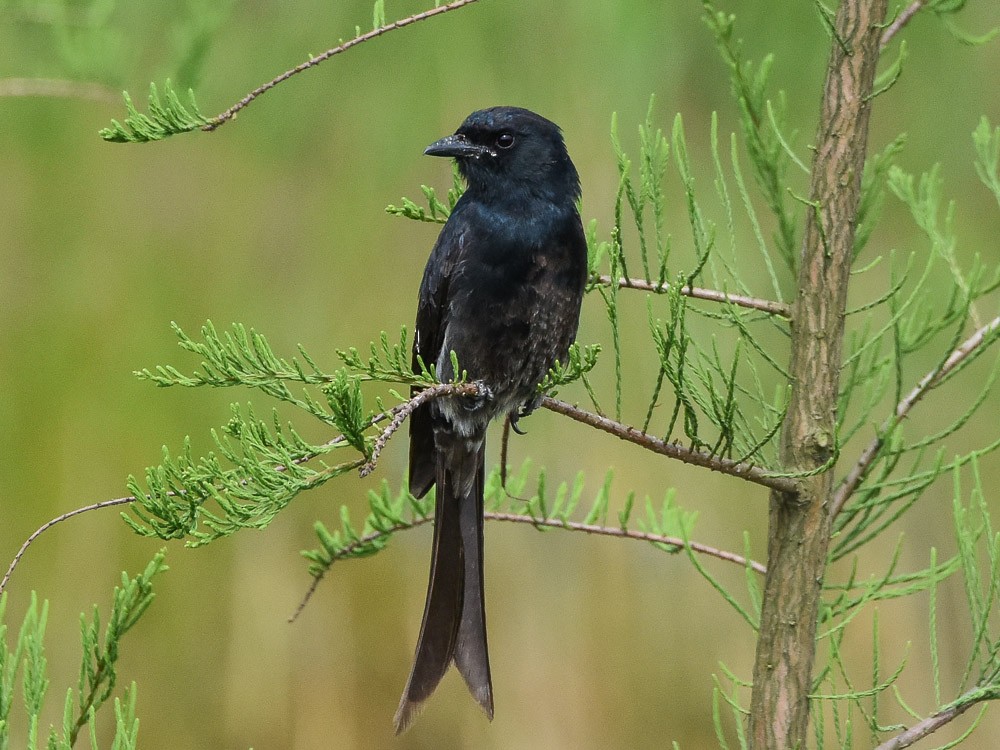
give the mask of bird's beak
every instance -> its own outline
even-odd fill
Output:
[[[470,142],[466,136],[461,134],[454,134],[441,139],[428,146],[424,151],[424,155],[461,158],[478,158],[488,155],[493,155],[492,151],[487,147]]]

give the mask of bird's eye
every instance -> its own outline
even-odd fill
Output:
[[[496,140],[496,144],[499,148],[508,149],[514,145],[515,139],[513,135],[505,132],[499,135]]]

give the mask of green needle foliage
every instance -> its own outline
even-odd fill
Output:
[[[427,209],[404,196],[400,206],[388,205],[385,210],[390,214],[419,221],[442,224],[446,222],[448,217],[464,191],[464,187],[457,166],[453,166],[453,183],[447,192],[447,206],[437,196],[434,188],[421,184],[421,190],[427,203]]]
[[[779,92],[776,100],[768,99],[768,79],[774,60],[773,55],[767,56],[756,66],[742,55],[740,42],[734,37],[735,16],[717,10],[709,3],[705,2],[705,20],[716,38],[719,51],[729,69],[733,95],[739,105],[744,144],[753,167],[753,175],[768,208],[775,218],[777,226],[774,236],[775,247],[789,269],[795,271],[798,251],[796,231],[800,219],[787,207],[788,187],[786,178],[789,165],[794,162],[804,169],[800,159],[794,155],[787,144],[795,138],[794,132],[786,138],[783,134],[786,106],[784,92]]]
[[[704,126],[710,158],[690,156],[685,123],[679,113],[665,129],[654,119],[654,101],[631,138],[611,118],[610,153],[617,171],[611,226],[587,222],[588,294],[606,313],[601,342],[574,346],[538,388],[541,397],[568,389],[592,408],[591,423],[643,446],[644,437],[667,443],[693,464],[719,469],[736,463],[788,481],[835,471],[830,542],[819,610],[811,701],[815,747],[875,746],[907,729],[885,717],[902,712],[916,723],[955,716],[977,703],[1000,698],[1000,533],[994,530],[979,462],[1000,447],[1000,438],[956,454],[949,442],[995,400],[1000,324],[996,309],[1000,264],[959,252],[955,202],[948,200],[939,167],[911,175],[896,164],[907,140],[902,134],[875,149],[864,166],[851,262],[853,279],[873,280],[878,290],[848,310],[829,460],[808,474],[787,472],[778,445],[793,385],[787,364],[799,297],[795,286],[806,221],[825,207],[808,197],[808,148],[788,126],[786,94],[771,87],[772,55],[754,63],[745,57],[732,16],[703,1],[705,23],[713,35],[738,106],[736,133],[721,132],[716,114]],[[159,387],[242,388],[268,400],[270,410],[245,402],[231,404],[227,422],[211,433],[212,451],[197,456],[189,440],[127,483],[134,500],[124,519],[137,534],[199,546],[246,529],[263,529],[298,495],[354,470],[372,471],[387,440],[398,435],[415,399],[444,393],[431,362],[412,363],[408,330],[336,352],[338,365],[323,364],[300,347],[293,356],[277,354],[262,333],[238,324],[221,331],[208,322],[195,337],[174,326],[181,348],[199,362],[190,370],[164,364],[135,374]],[[670,554],[680,554],[745,624],[749,645],[764,627],[761,572],[748,533],[739,556],[692,540],[697,514],[680,506],[675,489],[665,488],[661,502],[613,489],[610,469],[596,488],[579,471],[571,482],[552,483],[546,471],[526,462],[516,471],[497,466],[486,480],[486,512],[490,519],[640,540]],[[142,574],[118,588],[103,640],[97,611],[81,623],[84,658],[77,687],[67,692],[62,727],[49,730],[47,748],[69,748],[86,729],[96,749],[95,712],[114,695],[119,641],[151,602],[150,579],[164,567],[159,554]],[[367,513],[358,523],[342,505],[334,522],[315,521],[317,547],[302,552],[317,583],[337,561],[375,555],[396,535],[432,521],[434,494],[415,499],[402,478],[391,478],[367,495]],[[8,748],[17,681],[21,683],[29,748],[41,742],[39,718],[49,685],[43,641],[48,609],[33,599],[12,649],[8,647],[0,597],[0,750]],[[907,696],[900,677],[911,668],[908,654],[886,658],[880,632],[880,606],[916,595],[928,600],[929,695]],[[109,142],[146,142],[220,124],[202,115],[189,89],[185,102],[167,81],[161,92],[151,85],[147,115],[124,94],[128,116],[100,133]],[[873,548],[931,490],[951,490],[954,554],[928,550],[927,564],[908,567],[902,536],[888,555]],[[719,747],[749,747],[747,698],[753,681],[720,664],[711,711]],[[961,587],[969,628],[960,678],[949,684],[943,679],[937,629],[940,588]],[[937,390],[985,355],[994,357],[976,383],[954,398],[929,429],[918,431],[907,417]],[[387,213],[416,221],[444,224],[464,190],[457,169],[445,194],[421,185],[422,202],[405,197]],[[885,203],[896,200],[920,232],[922,244],[868,257]],[[984,117],[971,137],[975,171],[1000,208],[1000,131]],[[116,701],[115,749],[136,747],[135,688]],[[954,24],[966,0],[930,0],[922,5],[964,43],[984,43]],[[903,44],[877,77],[870,100],[889,90],[904,73],[907,51]],[[217,22],[206,16],[193,27],[190,57],[197,64]],[[871,646],[871,662],[859,671],[851,657],[850,635],[862,629]],[[745,568],[737,586],[714,572],[712,555]],[[817,2],[817,19],[840,47],[833,11]],[[376,0],[371,17],[375,31],[387,28],[384,1]],[[453,356],[454,389],[475,387]],[[626,329],[636,310],[645,314],[645,327]],[[630,365],[644,362],[643,381]]]
[[[1000,268],[989,269],[976,258],[968,271],[960,268],[955,255],[956,240],[953,227],[954,203],[948,203],[942,224],[942,183],[936,168],[916,179],[894,166],[888,170],[888,188],[908,207],[917,225],[925,232],[929,243],[922,269],[914,268],[916,255],[909,256],[904,263],[890,257],[891,290],[862,310],[864,320],[848,341],[840,403],[842,440],[849,439],[869,426],[871,410],[888,398],[898,404],[908,395],[903,373],[913,370],[907,365],[915,357],[924,356],[928,346],[941,341],[939,360],[931,372],[939,372],[967,333],[969,322],[982,326],[976,304],[1000,286]],[[947,438],[962,428],[989,398],[998,373],[999,362],[961,410],[952,414],[950,422],[934,433],[907,440],[899,416],[879,426],[881,446],[864,483],[836,523],[838,537],[833,549],[834,560],[847,555],[874,538],[898,518],[946,471],[981,454],[977,451],[948,463],[939,450]],[[1000,336],[1000,329],[988,330],[983,343],[957,366],[935,380],[939,386],[984,353]],[[952,279],[949,293],[943,297],[935,282],[943,275]],[[989,164],[982,156],[977,166],[988,185]],[[977,138],[985,131],[981,124]]]
[[[112,125],[99,131],[100,137],[109,142],[127,143],[126,142],[139,143],[160,140],[174,134],[193,131],[208,125],[210,121],[201,114],[196,103],[193,90],[189,89],[187,93],[187,106],[183,103],[168,79],[164,84],[162,99],[155,84],[151,84],[148,100],[149,114],[143,114],[136,108],[128,92],[122,92],[128,115],[121,124],[118,120],[112,120]]]
[[[100,615],[95,605],[91,619],[81,614],[81,640],[83,656],[77,685],[67,689],[60,727],[50,727],[46,738],[39,723],[50,683],[44,641],[49,605],[47,601],[39,605],[34,592],[13,645],[9,642],[5,618],[6,594],[0,595],[0,750],[10,748],[15,724],[11,709],[17,701],[17,684],[20,680],[25,718],[23,733],[26,742],[18,746],[33,750],[43,746],[49,750],[71,750],[85,729],[91,750],[98,750],[95,715],[114,693],[118,678],[117,668],[122,638],[144,614],[153,600],[152,579],[166,568],[163,551],[155,555],[143,572],[132,578],[123,572],[120,587],[115,588],[108,620],[102,631]],[[135,715],[136,688],[133,683],[125,692],[124,699],[115,696],[115,730],[110,750],[135,750],[137,746],[138,721]]]
[[[868,738],[864,746],[873,746],[906,728],[902,725],[881,723],[880,715],[888,704],[898,706],[918,722],[924,717],[909,705],[897,684],[906,666],[905,660],[883,673],[877,609],[872,622],[872,658],[870,675],[855,675],[841,647],[847,628],[868,603],[926,592],[931,603],[928,649],[932,671],[930,679],[934,702],[930,710],[924,709],[923,716],[960,712],[978,703],[1000,697],[1000,626],[997,597],[1000,580],[1000,536],[994,530],[977,462],[973,457],[968,464],[973,486],[967,493],[962,486],[963,469],[955,464],[950,472],[953,488],[953,519],[958,553],[941,563],[932,547],[928,568],[902,575],[895,572],[901,550],[899,546],[886,574],[861,581],[853,572],[845,583],[826,587],[833,597],[821,616],[826,628],[819,638],[828,645],[828,662],[815,678],[813,698],[828,709],[815,712],[817,748],[825,747],[824,723],[831,722],[840,747],[848,747],[847,737],[862,730]],[[936,626],[938,587],[956,576],[961,581],[969,614],[970,633],[965,668],[956,685],[942,685],[939,666],[941,660]],[[967,737],[977,726],[982,713],[960,738]]]
[[[485,506],[488,516],[516,515],[516,520],[532,524],[541,531],[552,527],[598,534],[608,522],[610,510],[612,472],[608,472],[600,488],[585,510],[580,505],[584,492],[584,475],[579,471],[573,483],[561,482],[554,490],[548,485],[545,469],[538,470],[531,493],[527,495],[530,478],[530,461],[526,461],[518,471],[504,480],[499,466],[490,473],[485,483]],[[310,561],[309,574],[321,579],[336,561],[373,555],[383,549],[393,534],[430,522],[433,517],[433,492],[418,500],[405,489],[395,492],[386,480],[378,491],[368,491],[369,513],[360,526],[353,525],[346,507],[341,507],[340,528],[332,532],[319,520],[314,527],[321,546],[301,553]],[[632,537],[646,541],[669,553],[679,553],[693,526],[697,514],[682,511],[674,502],[674,494],[669,491],[664,501],[658,505],[647,497],[640,513],[635,512],[634,495],[630,494],[625,506],[616,514],[615,535],[626,536],[636,530]]]
[[[692,448],[709,456],[775,467],[774,439],[783,417],[784,393],[766,387],[766,379],[782,369],[755,336],[754,329],[762,323],[773,326],[772,316],[734,304],[702,303],[697,308],[683,290],[702,281],[717,243],[717,229],[698,202],[681,120],[675,120],[670,143],[653,125],[651,112],[639,130],[638,178],[633,180],[630,161],[612,124],[612,139],[621,177],[610,241],[600,241],[595,222],[588,229],[593,276],[588,288],[603,296],[612,330],[615,418],[623,415],[622,351],[618,307],[623,296],[619,284],[602,281],[627,275],[625,242],[635,240],[647,285],[655,282],[660,292],[647,300],[650,335],[660,364],[656,383],[644,406],[644,433],[658,423],[656,432],[669,439],[680,433]],[[203,544],[243,528],[264,528],[297,494],[370,462],[381,422],[389,410],[377,395],[373,407],[366,404],[362,383],[373,381],[395,386],[420,387],[436,384],[433,367],[411,368],[408,335],[404,327],[396,340],[385,334],[369,345],[367,357],[353,347],[338,353],[343,367],[325,370],[305,351],[290,359],[276,355],[261,333],[237,325],[221,334],[209,322],[197,341],[175,326],[181,347],[201,359],[201,367],[188,374],[168,365],[136,373],[160,386],[249,388],[299,409],[337,432],[324,444],[309,443],[291,423],[282,423],[276,412],[262,420],[251,405],[233,405],[229,422],[211,435],[216,450],[200,458],[193,455],[188,441],[176,456],[165,448],[162,463],[146,470],[143,482],[130,477],[129,489],[136,499],[127,520],[137,532],[165,539],[182,538],[192,545]],[[693,257],[688,270],[672,271],[671,238],[665,233],[666,193],[663,185],[671,152],[685,193]],[[543,395],[581,380],[595,405],[598,397],[585,378],[598,364],[599,346],[576,346],[539,387]],[[389,207],[389,211],[418,221],[445,219],[461,193],[456,177],[445,205],[425,186],[426,209],[405,198],[402,208]],[[371,517],[357,534],[344,527],[341,538],[354,545],[372,531],[403,528],[399,514],[379,514],[373,505]],[[688,328],[692,308],[730,330],[699,344]],[[726,277],[735,289],[747,289],[728,261],[715,269],[716,278]],[[661,400],[671,392],[670,413],[664,415]],[[374,551],[370,544],[351,547],[358,554]],[[726,177],[720,166],[717,184],[723,191]],[[403,403],[406,397],[391,389],[392,397]],[[733,220],[727,216],[725,226],[733,232]]]
[[[195,458],[188,440],[176,456],[164,447],[161,464],[146,469],[143,481],[130,476],[127,487],[136,500],[125,520],[138,533],[163,539],[183,539],[194,547],[248,528],[262,529],[298,494],[365,465],[372,459],[379,426],[390,413],[380,397],[374,397],[375,410],[366,404],[362,384],[371,381],[410,388],[437,384],[432,370],[412,371],[407,329],[401,328],[397,341],[384,334],[369,346],[367,357],[354,348],[337,352],[343,366],[327,372],[301,347],[296,358],[279,358],[261,334],[237,324],[220,334],[209,321],[196,341],[175,325],[181,347],[202,359],[201,367],[188,375],[168,365],[135,374],[162,387],[248,387],[297,408],[337,433],[321,445],[306,441],[292,424],[283,424],[275,410],[267,420],[258,417],[253,405],[232,404],[229,423],[211,434],[216,451]],[[540,386],[541,394],[550,394],[580,378],[596,366],[598,347],[573,345],[567,363],[558,365]],[[391,396],[400,404],[408,399],[392,388]]]
[[[792,149],[796,134],[783,132],[783,97],[768,98],[769,59],[755,69],[741,58],[730,18],[709,13],[709,26],[716,32],[741,107],[742,137],[720,138],[716,117],[710,123],[713,189],[707,192],[694,178],[682,119],[676,117],[668,137],[648,116],[638,130],[638,156],[633,160],[613,118],[610,138],[619,176],[613,223],[605,237],[595,221],[588,222],[589,292],[598,294],[607,314],[610,356],[598,358],[599,345],[576,346],[539,388],[544,395],[579,381],[598,416],[606,415],[600,403],[614,404],[609,415],[638,432],[677,442],[702,457],[754,465],[780,474],[777,445],[788,396],[787,356],[771,342],[788,338],[787,305],[757,296],[739,270],[745,267],[746,229],[775,297],[794,273],[800,218],[786,204],[788,166],[802,164]],[[826,655],[813,679],[817,745],[832,735],[845,748],[867,733],[875,742],[900,728],[880,722],[885,705],[907,706],[896,686],[907,661],[880,667],[877,619],[872,633],[874,669],[864,677],[854,673],[845,656],[845,639],[864,613],[890,600],[928,594],[955,577],[964,578],[974,624],[966,679],[953,691],[936,684],[937,711],[993,698],[1000,686],[1000,634],[993,625],[997,554],[980,486],[974,496],[975,524],[955,495],[959,553],[916,570],[900,570],[901,545],[882,571],[864,573],[858,553],[892,527],[931,486],[976,467],[979,458],[1000,446],[1000,440],[947,460],[946,443],[988,401],[1000,361],[959,410],[931,434],[908,436],[904,417],[927,392],[953,378],[1000,339],[1000,325],[986,326],[980,306],[1000,285],[1000,270],[976,259],[966,268],[958,260],[953,203],[946,203],[938,169],[914,178],[893,164],[905,141],[901,135],[872,156],[865,168],[855,248],[856,277],[879,270],[889,278],[886,291],[850,311],[833,458],[818,470],[843,472],[830,561],[851,560],[848,576],[825,580],[817,640]],[[323,444],[306,441],[291,423],[260,418],[252,405],[233,405],[229,422],[212,435],[215,451],[196,458],[188,444],[128,484],[136,498],[127,521],[138,533],[200,545],[245,528],[263,528],[297,495],[351,470],[371,467],[390,421],[404,414],[411,388],[433,387],[437,381],[429,362],[411,368],[408,332],[338,352],[340,368],[327,369],[301,349],[293,358],[277,356],[261,333],[237,325],[222,333],[208,323],[196,340],[175,326],[181,347],[202,361],[192,373],[168,365],[136,373],[160,386],[249,388],[305,413],[333,433]],[[507,480],[500,467],[489,476],[486,492],[488,517],[565,529],[640,538],[672,554],[685,550],[693,567],[752,630],[760,628],[761,584],[748,542],[744,551],[745,591],[736,591],[714,574],[690,536],[696,514],[680,509],[671,490],[663,503],[637,503],[630,492],[614,503],[610,475],[585,507],[583,475],[551,489],[542,468],[532,474],[527,464]],[[336,527],[316,521],[317,548],[303,552],[317,581],[338,561],[374,555],[395,535],[432,520],[433,494],[419,500],[385,482],[368,496],[368,515],[357,524],[342,507]],[[869,239],[889,195],[901,201],[927,239],[927,248],[862,261]],[[626,388],[626,362],[633,356],[622,333],[622,306],[638,302],[637,289],[645,298],[648,340],[658,368],[650,391]],[[727,675],[732,688],[716,688],[715,722],[722,747],[728,732],[743,746],[744,694],[750,682]],[[425,206],[406,198],[387,212],[417,221],[444,222],[462,192],[457,174],[444,202],[431,187],[422,187]],[[1000,203],[1000,134],[984,120],[975,132],[976,170]],[[861,468],[838,462],[842,446],[875,436]],[[667,194],[684,196],[686,227],[668,227]],[[611,393],[598,393],[587,376],[598,367],[608,367]],[[366,392],[368,382],[386,385],[395,405]],[[980,329],[981,339],[956,359],[971,327]],[[938,353],[931,372],[920,369],[929,349]],[[745,180],[740,154],[752,164],[753,184]],[[984,554],[991,577],[975,578]],[[765,205],[771,218],[761,219],[757,203]]]

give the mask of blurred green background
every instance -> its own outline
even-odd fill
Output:
[[[198,364],[177,349],[170,320],[194,333],[204,320],[255,326],[284,354],[300,343],[319,361],[333,367],[335,351],[411,323],[418,280],[438,228],[388,216],[384,205],[418,195],[421,182],[445,189],[452,179],[446,162],[421,157],[423,146],[452,131],[471,110],[496,104],[529,106],[561,124],[583,180],[585,219],[596,217],[606,238],[618,177],[608,135],[612,111],[631,154],[652,93],[657,123],[667,129],[682,112],[699,184],[712,192],[707,130],[714,110],[724,136],[738,127],[727,77],[697,2],[483,2],[375,40],[283,84],[214,134],[191,134],[148,145],[108,145],[95,133],[124,112],[115,92],[125,87],[143,104],[149,81],[193,82],[203,112],[218,113],[258,85],[371,23],[371,1],[223,4],[198,77],[177,68],[190,46],[194,3],[110,4],[105,31],[89,30],[88,6],[68,4],[64,36],[54,32],[57,4],[0,3],[0,77],[73,78],[107,85],[107,98],[0,97],[0,553],[4,566],[25,537],[50,517],[85,504],[124,495],[124,481],[191,434],[196,451],[210,449],[209,429],[224,423],[235,392],[165,391],[134,379],[132,370],[167,362],[188,370]],[[299,621],[286,622],[310,582],[298,550],[313,546],[312,521],[335,523],[342,502],[361,514],[366,490],[386,481],[397,487],[405,469],[405,438],[392,441],[374,477],[346,477],[300,497],[263,533],[247,532],[195,551],[171,544],[154,607],[125,641],[120,680],[138,682],[143,748],[574,748],[715,747],[710,696],[721,664],[749,679],[755,643],[747,627],[681,556],[669,556],[641,544],[491,523],[487,529],[487,586],[497,714],[490,726],[452,673],[409,734],[393,740],[391,719],[409,668],[424,596],[431,529],[404,533],[374,559],[336,565]],[[910,52],[900,83],[876,101],[871,144],[879,149],[902,130],[910,136],[900,164],[914,172],[940,161],[948,195],[958,197],[959,257],[997,260],[998,208],[974,176],[970,134],[983,113],[1000,123],[1000,45],[963,47],[932,17],[918,16],[904,32]],[[762,489],[662,460],[547,413],[538,413],[512,447],[515,464],[528,455],[560,480],[583,468],[595,492],[608,466],[616,468],[615,504],[631,489],[659,501],[672,485],[682,506],[699,512],[695,539],[741,552],[746,530],[754,558],[765,558],[767,496]],[[47,532],[29,551],[11,583],[8,622],[16,628],[32,589],[51,601],[48,634],[51,723],[59,721],[63,689],[77,679],[79,614],[97,601],[105,612],[121,569],[136,573],[160,545],[132,534],[112,510],[84,515]],[[749,59],[775,51],[774,87],[786,90],[799,153],[808,156],[829,42],[811,2],[731,3]],[[884,665],[909,662],[899,690],[917,711],[929,711],[926,596],[880,607]],[[862,575],[882,573],[898,534],[905,534],[901,567],[925,566],[930,545],[951,551],[950,489],[944,481],[862,558]],[[968,639],[960,587],[943,588],[938,621],[944,686],[954,684]],[[926,250],[926,241],[891,196],[867,254]],[[938,427],[988,370],[979,366],[914,414],[914,429]],[[996,438],[996,400],[979,420],[949,441],[949,451],[967,450]],[[858,681],[870,680],[870,620],[861,617],[846,646],[858,660]],[[607,341],[606,316],[596,294],[586,302],[580,340]],[[645,302],[636,295],[627,345],[646,364]],[[960,21],[978,33],[1000,22],[997,5],[976,3]],[[688,243],[682,194],[672,167],[670,233]],[[996,748],[1000,714],[992,713],[967,748]],[[389,21],[419,11],[423,4],[389,1]],[[738,589],[743,572],[718,563],[712,571]],[[982,466],[987,488],[1000,481],[995,458]],[[649,388],[649,368],[634,367],[632,384]],[[853,291],[857,302],[878,296],[878,286]],[[607,393],[608,358],[597,383]],[[764,276],[747,276],[765,296]],[[642,389],[627,416],[644,408]]]

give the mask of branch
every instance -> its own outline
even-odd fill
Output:
[[[210,132],[234,118],[238,113],[260,96],[277,85],[297,74],[316,66],[330,58],[360,44],[376,38],[386,33],[470,4],[477,0],[454,0],[454,2],[436,7],[374,29],[328,50],[289,70],[255,89],[234,105],[210,120],[208,124],[202,127],[203,131]]]
[[[667,442],[630,426],[546,396],[540,406],[608,433],[658,454],[752,482],[783,493],[797,494],[799,485],[795,477],[777,476],[759,467],[750,464],[737,462],[685,447],[677,443]]]
[[[392,417],[390,424],[386,427],[375,441],[370,459],[359,469],[359,474],[363,479],[374,471],[381,452],[393,434],[398,430],[413,411],[426,402],[448,395],[462,395],[473,396],[480,392],[479,386],[475,383],[466,383],[460,384],[444,383],[424,388],[406,402],[393,408],[389,413]],[[373,419],[372,424],[386,417],[383,413],[379,418]]]
[[[103,501],[75,509],[51,519],[40,527],[26,539],[14,557],[0,583],[0,595],[4,592],[11,576],[27,549],[34,541],[40,535],[51,527],[74,516],[97,509],[131,503],[136,499],[131,496]]]
[[[521,523],[528,523],[535,526],[557,528],[597,535],[624,538],[684,548],[750,568],[762,575],[766,574],[766,568],[763,564],[731,552],[693,541],[686,542],[681,538],[617,527],[608,527],[580,522],[564,521],[560,519],[544,519],[521,514],[493,512],[486,512],[484,515],[487,520]]]
[[[981,346],[988,341],[990,335],[1000,329],[1000,315],[978,330],[951,353],[941,366],[926,374],[904,399],[899,402],[893,415],[886,419],[878,430],[876,436],[863,452],[854,466],[837,489],[831,502],[831,517],[836,517],[843,509],[847,502],[863,481],[874,462],[878,457],[888,435],[907,415],[926,393],[939,385],[960,365]]]
[[[614,420],[546,396],[540,406],[608,433],[658,454],[749,481],[781,492],[796,493],[798,485],[794,477],[778,476],[751,464],[738,462],[669,442]],[[396,407],[389,413],[377,416],[373,423],[391,415],[391,421],[375,441],[371,457],[358,471],[362,477],[370,475],[374,470],[382,450],[394,433],[398,431],[415,409],[428,401],[448,395],[473,395],[479,390],[476,383],[459,384],[441,384],[429,387],[419,392],[408,401]]]
[[[472,395],[478,391],[478,385],[467,383],[461,384],[441,384],[425,388],[408,401],[395,407],[391,411],[373,416],[370,421],[371,426],[391,417],[392,421],[376,440],[371,458],[361,469],[361,475],[365,476],[373,470],[379,454],[393,433],[399,429],[405,419],[414,409],[430,400],[451,394],[460,395]],[[11,576],[29,546],[43,533],[53,526],[77,515],[107,507],[129,504],[137,501],[134,495],[104,501],[81,507],[60,515],[46,522],[27,538],[14,557],[0,583],[0,594],[5,590]],[[341,434],[325,443],[323,447],[332,446],[343,442],[347,439]],[[298,458],[294,464],[302,464],[316,457],[316,454],[308,454]],[[286,466],[278,465],[273,468],[278,472],[286,471]],[[170,496],[176,496],[184,493],[172,492],[166,493]]]
[[[542,403],[544,407],[644,447],[655,452],[771,487],[794,493],[796,483],[788,477],[772,477],[757,467],[720,458],[665,442],[627,426],[551,398],[546,397]],[[510,513],[486,512],[483,516],[488,520],[530,524],[537,527],[561,528],[591,534],[629,539],[684,548],[753,569],[757,574],[766,574],[765,565],[734,553],[697,542],[675,537],[629,529]],[[431,400],[449,395],[472,395],[479,391],[476,383],[447,383],[424,388],[406,402],[385,413],[372,417],[371,425],[391,417],[390,424],[383,430],[375,442],[371,457],[361,469],[362,477],[374,470],[381,451],[415,409]],[[0,584],[0,594],[4,591],[12,574],[30,545],[43,533],[56,524],[85,512],[135,502],[136,496],[126,496],[93,504],[72,510],[48,521],[27,538],[11,562]],[[348,554],[353,550],[394,532],[420,526],[433,520],[429,516],[406,523],[400,523],[358,538],[342,550]],[[317,575],[289,620],[294,621],[307,605],[323,576]],[[327,445],[343,442],[345,438],[341,435],[329,440]],[[296,463],[308,461],[314,456],[303,456]],[[276,466],[275,471],[285,471],[285,466]]]
[[[43,78],[28,78],[10,77],[0,79],[0,97],[25,97],[29,96],[74,98],[110,102],[117,102],[120,96],[118,92],[103,84],[91,82]]]
[[[540,518],[529,515],[486,511],[484,515],[485,520],[528,524],[537,527],[556,528],[596,535],[630,539],[675,547],[679,549],[688,548],[693,551],[749,568],[762,575],[766,574],[766,567],[761,563],[736,554],[694,541],[686,541],[681,538],[618,527],[608,527],[553,518]],[[419,527],[431,522],[434,518],[429,515],[421,518],[415,518],[412,522],[395,524],[382,530],[374,531],[359,538],[344,547],[342,557],[347,557],[355,550],[365,546],[376,540],[397,532]],[[325,574],[325,570],[316,575],[297,607],[288,619],[289,623],[294,622],[301,614],[313,596]]]
[[[895,737],[877,746],[874,750],[901,750],[908,747],[942,727],[964,713],[979,701],[973,700],[965,703],[958,702],[950,707],[941,710],[921,721]]]
[[[722,458],[664,441],[631,427],[546,396],[541,405],[550,410],[596,428],[656,453],[756,483],[782,492],[795,493],[798,485],[794,478],[772,475],[759,467]],[[376,439],[370,459],[360,469],[361,476],[366,476],[373,471],[382,450],[416,408],[431,400],[449,395],[472,395],[479,391],[475,383],[448,384],[426,387],[410,399],[387,412],[372,416],[371,425],[391,418],[390,423]],[[487,513],[485,517],[508,521],[530,522],[536,525],[555,526],[591,533],[645,540],[683,547],[687,545],[680,539],[624,529],[506,514]],[[136,502],[134,495],[96,503],[75,509],[48,521],[27,538],[11,562],[0,584],[0,594],[4,591],[12,574],[29,546],[44,532],[53,526],[72,517],[93,510]],[[761,573],[765,572],[764,566],[734,554],[693,542],[690,549],[745,565]],[[315,587],[315,583],[292,617],[294,619],[305,605]],[[323,445],[333,445],[345,441],[341,434]],[[295,461],[298,465],[316,456],[306,454]],[[399,526],[388,529],[389,533],[409,526]],[[284,471],[286,467],[278,465],[273,470]],[[370,535],[355,543],[360,544],[370,539]]]
[[[880,40],[880,48],[884,49],[898,32],[924,7],[926,0],[914,0],[911,4],[901,12],[891,24],[887,27]]]
[[[792,315],[790,306],[782,302],[761,299],[740,295],[736,295],[709,289],[687,286],[683,286],[679,292],[683,295],[694,298],[718,302],[724,302],[738,306],[761,311],[770,314],[790,319]],[[615,283],[609,275],[599,275],[595,278],[600,284],[610,286],[616,283],[620,288],[630,288],[664,294],[672,286],[667,283],[655,283],[637,279],[621,277]]]

